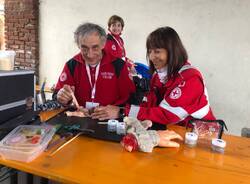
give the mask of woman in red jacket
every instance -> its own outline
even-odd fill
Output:
[[[150,85],[150,90],[144,98],[144,102],[139,106],[131,105],[127,105],[125,109],[125,115],[138,118],[140,120],[150,120],[155,123],[157,129],[161,129],[165,127],[165,125],[175,123],[187,123],[189,119],[194,118],[210,120],[214,120],[215,118],[210,108],[208,96],[204,81],[202,76],[198,69],[192,66],[189,62],[187,53],[176,31],[170,27],[161,27],[152,32],[148,37],[146,42],[147,52],[147,57],[149,61],[150,68],[153,75]],[[107,106],[106,108],[98,107],[95,111],[94,117],[100,119],[109,119],[118,117],[119,108],[112,106]]]
[[[124,21],[120,16],[114,15],[110,17],[108,21],[108,29],[109,33],[107,35],[107,40],[105,46],[105,51],[109,53],[114,56],[114,57],[123,59],[126,63],[129,69],[130,70],[134,71],[134,65],[133,61],[126,57],[126,53],[124,45],[124,42],[121,36],[124,26]]]

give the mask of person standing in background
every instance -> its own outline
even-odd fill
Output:
[[[116,15],[113,15],[109,18],[108,23],[108,29],[109,33],[107,35],[107,40],[105,46],[105,50],[112,55],[117,58],[119,58],[123,59],[126,63],[130,72],[135,72],[134,66],[134,62],[128,58],[126,56],[126,51],[124,46],[124,42],[121,36],[124,26],[124,21],[121,17]]]

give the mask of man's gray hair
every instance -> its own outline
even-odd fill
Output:
[[[100,26],[96,24],[92,23],[82,23],[84,24],[79,25],[75,31],[74,34],[74,39],[76,44],[79,45],[79,38],[95,32],[99,35],[102,41],[105,42],[106,40],[106,36],[107,38],[105,30]]]

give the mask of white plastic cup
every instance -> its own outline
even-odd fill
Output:
[[[117,120],[111,119],[112,120],[108,120],[108,124],[107,128],[108,126],[108,131],[111,132],[116,132],[116,130],[118,122]]]
[[[192,132],[187,132],[185,135],[185,144],[190,147],[195,147],[197,143],[198,139],[198,135],[196,133]]]
[[[126,133],[126,124],[123,122],[118,122],[117,125],[116,129],[116,133],[119,135],[125,135]]]
[[[221,153],[225,153],[224,152],[226,145],[226,141],[225,141],[221,139],[213,138],[215,139],[212,139],[211,143],[211,147],[213,151]]]
[[[9,70],[13,70],[14,68],[15,52],[15,51],[10,50],[6,50],[4,51],[0,51],[0,70],[4,70],[8,71]]]

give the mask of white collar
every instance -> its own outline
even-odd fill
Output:
[[[161,83],[165,84],[167,80],[167,66],[160,69],[157,69],[157,73]]]
[[[167,72],[167,66],[164,67],[159,69],[157,69],[157,73],[160,73]]]
[[[98,64],[94,64],[92,65],[90,64],[88,65],[92,68],[96,67],[99,63]]]

